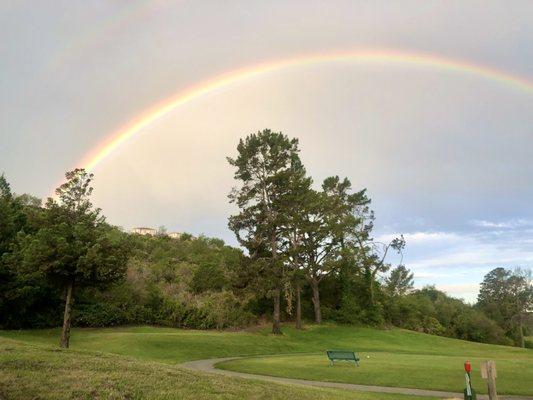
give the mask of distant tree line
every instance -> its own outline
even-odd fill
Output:
[[[307,173],[299,156],[298,140],[266,130],[248,136],[239,142],[236,157],[227,159],[235,169],[236,186],[228,196],[239,211],[229,218],[229,226],[244,250],[225,245],[222,240],[185,234],[176,239],[168,237],[162,228],[156,236],[129,234],[108,224],[90,202],[92,175],[81,169],[67,172],[66,181],[44,205],[33,196],[13,194],[5,177],[0,176],[0,329],[12,329],[63,326],[60,343],[68,348],[70,325],[93,327],[144,324],[201,329],[240,328],[271,320],[273,333],[280,334],[282,321],[294,323],[297,329],[304,329],[304,321],[401,327],[427,333],[483,342],[526,346],[531,326],[532,292],[530,271],[496,268],[487,275],[482,284],[477,304],[469,305],[432,287],[413,290],[413,274],[403,265],[401,256],[406,244],[402,236],[383,243],[373,237],[374,216],[366,190],[353,190],[347,178],[327,177],[317,189]]]

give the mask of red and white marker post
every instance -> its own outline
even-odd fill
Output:
[[[471,365],[470,361],[467,360],[464,364],[466,387],[464,390],[464,400],[475,400],[477,399],[476,394],[471,384]]]

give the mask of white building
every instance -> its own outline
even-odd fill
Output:
[[[174,239],[179,239],[181,237],[182,233],[178,232],[172,232],[168,233],[168,236]]]
[[[146,235],[155,236],[157,232],[157,230],[152,228],[142,227],[136,227],[131,230],[132,233],[134,233],[142,235]]]

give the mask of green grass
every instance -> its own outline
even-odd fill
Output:
[[[395,353],[383,352],[361,352],[360,356],[364,357],[359,368],[355,368],[353,364],[339,363],[333,367],[329,367],[327,358],[323,355],[283,356],[237,360],[218,364],[219,368],[260,374],[304,379],[386,386],[396,386],[439,390],[457,392],[461,392],[464,387],[464,373],[462,367],[465,358],[460,356],[449,356]],[[498,373],[497,387],[500,394],[518,394],[533,395],[533,389],[531,382],[533,375],[532,359],[506,359],[496,358]],[[473,385],[478,393],[486,393],[486,385],[479,375],[479,365],[484,358],[470,358],[474,369],[473,378]],[[371,359],[365,359],[368,354]]]
[[[479,376],[479,362],[484,359],[496,359],[498,374],[498,388],[501,393],[533,395],[533,388],[530,382],[533,375],[533,350],[482,344],[434,336],[399,329],[385,330],[326,325],[322,326],[309,326],[304,332],[284,327],[284,335],[279,337],[270,335],[268,328],[254,332],[227,332],[199,331],[146,327],[91,329],[73,329],[71,347],[76,350],[100,351],[134,357],[141,360],[172,364],[190,360],[231,356],[284,355],[283,357],[253,358],[226,363],[221,367],[241,371],[299,378],[378,385],[412,387],[453,391],[461,391],[464,385],[463,362],[468,359],[472,361],[475,387],[481,392],[485,391],[484,383]],[[0,331],[1,336],[36,344],[57,345],[59,330],[15,331]],[[363,356],[370,355],[370,359],[364,358],[360,368],[356,369],[347,365],[340,365],[330,368],[323,352],[327,349],[353,349]],[[306,354],[297,356],[289,356],[295,353]]]
[[[345,348],[359,351],[421,354],[430,355],[451,355],[465,357],[487,357],[520,358],[525,357],[533,361],[533,352],[513,347],[488,345],[429,335],[400,329],[380,330],[371,328],[328,325],[309,326],[303,331],[298,331],[289,327],[283,327],[283,336],[272,336],[269,328],[248,332],[225,332],[186,330],[169,328],[139,327],[93,329],[73,329],[71,343],[71,348],[100,351],[131,356],[141,359],[169,363],[178,363],[191,360],[220,357],[322,352],[331,348]],[[12,331],[0,331],[0,336],[36,343],[55,345],[59,342],[59,329],[48,329],[46,330]]]
[[[30,344],[13,340],[0,338],[0,399],[20,400],[27,399],[153,399],[281,399],[324,400],[333,398],[343,400],[408,400],[408,396],[351,392],[331,389],[294,387],[290,386],[250,380],[217,376],[186,371],[176,366],[139,360],[133,358],[109,354],[74,350],[62,350],[46,345]]]

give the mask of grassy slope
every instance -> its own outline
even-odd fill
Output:
[[[269,334],[269,327],[255,332],[223,332],[186,330],[167,328],[141,327],[90,329],[73,329],[71,347],[75,349],[85,349],[133,356],[140,359],[170,363],[177,363],[190,360],[231,356],[266,355],[321,352],[331,348],[345,348],[369,352],[384,351],[389,352],[434,355],[452,355],[464,357],[523,358],[533,361],[533,352],[513,347],[488,345],[429,335],[399,329],[385,330],[378,330],[372,328],[325,325],[321,326],[309,326],[303,331],[298,331],[288,327],[283,328],[284,336],[274,336]],[[59,339],[59,329],[12,331],[0,331],[0,336],[37,343],[56,345]]]
[[[74,349],[94,350],[131,356],[145,360],[173,363],[196,359],[230,356],[301,353],[320,353],[329,348],[340,348],[353,349],[371,357],[368,361],[365,357],[361,368],[356,370],[347,366],[327,367],[327,359],[322,355],[292,358],[254,359],[238,361],[225,365],[226,368],[303,378],[438,389],[460,391],[464,381],[462,367],[464,360],[469,359],[473,362],[475,384],[482,393],[485,388],[478,372],[479,360],[487,358],[496,359],[498,368],[498,387],[501,392],[527,394],[533,394],[529,379],[533,373],[533,351],[503,346],[492,346],[439,337],[396,329],[386,331],[367,328],[325,326],[319,327],[313,326],[302,332],[285,327],[285,335],[278,337],[270,336],[267,329],[256,332],[208,332],[146,327],[105,329],[77,329],[73,331],[72,345]],[[42,330],[44,331],[0,332],[0,336],[5,336],[36,343],[57,344],[58,330]]]
[[[189,372],[172,365],[143,361],[116,355],[74,350],[61,351],[52,346],[30,344],[0,337],[0,398],[13,400],[32,399],[193,399],[281,399],[290,398],[308,400],[324,400],[333,398],[343,400],[405,400],[407,396],[380,394],[357,393],[339,390],[296,387]]]

